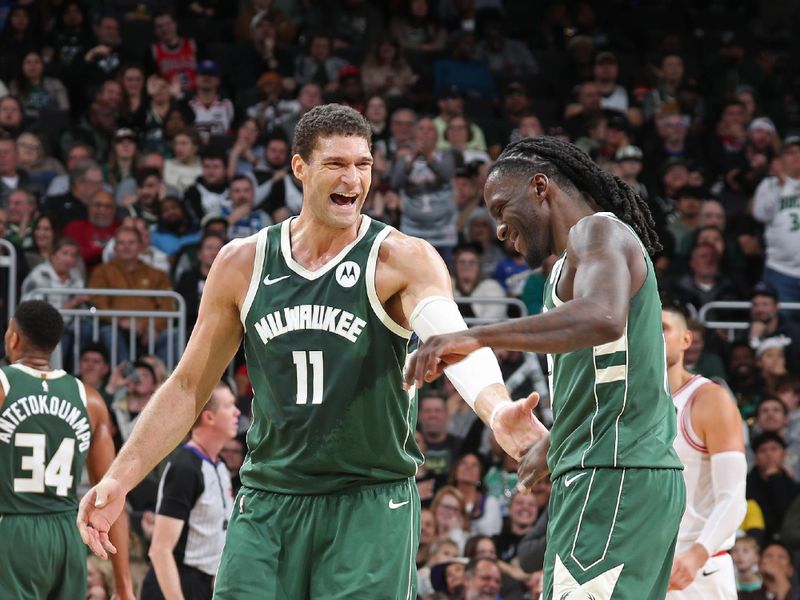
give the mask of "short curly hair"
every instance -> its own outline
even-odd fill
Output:
[[[51,353],[58,344],[63,333],[63,320],[58,310],[47,302],[40,300],[29,300],[20,303],[17,307],[13,317],[23,338],[33,347],[40,351]]]
[[[308,162],[315,148],[319,138],[335,136],[354,136],[363,137],[371,147],[372,130],[366,118],[351,107],[338,104],[327,104],[312,108],[303,116],[295,127],[292,154],[299,154],[304,161]]]

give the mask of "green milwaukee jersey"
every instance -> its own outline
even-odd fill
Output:
[[[676,431],[676,415],[668,385],[660,301],[652,262],[642,244],[647,273],[643,286],[630,301],[625,331],[619,339],[602,345],[554,355],[548,355],[552,407],[554,419],[548,462],[553,479],[572,469],[602,467],[683,468],[672,446]],[[555,292],[566,257],[566,250],[553,267],[544,289],[544,309],[549,310],[563,304]],[[620,221],[612,213],[597,213],[603,216]]]
[[[18,363],[0,369],[0,379],[5,395],[0,412],[0,514],[27,514],[58,513],[77,509],[78,503],[76,491],[91,441],[91,426],[86,406],[87,398],[84,386],[79,380],[61,370],[40,371]]]
[[[290,219],[258,233],[254,271],[241,314],[245,335],[245,350],[249,375],[254,392],[252,425],[247,435],[248,453],[241,471],[241,482],[248,487],[277,493],[319,494],[339,491],[355,485],[392,481],[413,476],[423,459],[414,438],[417,409],[415,393],[403,390],[402,377],[411,333],[392,320],[383,309],[376,292],[375,275],[380,245],[392,229],[363,215],[356,239],[320,269],[310,272],[291,257]]]

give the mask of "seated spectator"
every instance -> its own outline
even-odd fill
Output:
[[[47,197],[43,203],[42,212],[47,213],[57,214],[62,223],[67,224],[71,222],[88,218],[88,203],[102,187],[103,183],[102,171],[96,162],[90,159],[78,161],[69,171],[69,189],[65,194]]]
[[[55,242],[61,235],[61,231],[60,224],[55,221],[53,216],[49,214],[40,214],[34,219],[32,227],[31,248],[25,252],[25,262],[28,268],[31,269],[38,265],[48,261],[51,255],[54,250]]]
[[[660,68],[656,70],[659,80],[657,86],[646,95],[643,102],[644,119],[648,121],[654,118],[661,110],[662,106],[675,104],[678,89],[684,78],[684,60],[679,54],[671,53],[666,53],[661,57]]]
[[[250,174],[257,168],[264,167],[264,148],[260,143],[261,128],[257,119],[250,117],[242,122],[237,129],[236,138],[228,156],[227,169],[227,175],[230,180],[236,175],[243,174]]]
[[[639,147],[632,145],[628,145],[621,148],[615,153],[616,169],[615,174],[628,184],[637,194],[645,200],[649,198],[647,187],[639,179],[643,169],[643,153]]]
[[[776,396],[766,395],[759,403],[756,410],[756,419],[752,429],[752,437],[758,434],[767,432],[779,434],[787,443],[783,466],[790,475],[797,479],[800,474],[800,439],[789,439],[789,410]],[[747,457],[752,464],[752,455]]]
[[[287,43],[279,43],[279,33],[274,22],[270,17],[274,14],[274,10],[264,10],[252,15],[248,23],[246,39],[240,39],[235,49],[235,68],[233,76],[233,81],[236,87],[242,89],[250,88],[264,72],[270,71],[290,74],[292,70],[294,55]],[[287,18],[285,22],[291,23]]]
[[[105,389],[106,384],[111,370],[108,353],[107,349],[101,344],[97,342],[89,342],[83,344],[80,352],[79,363],[79,369],[76,375],[83,383],[96,389],[100,392],[107,404],[110,404],[113,396],[113,392],[109,395]]]
[[[758,370],[756,366],[755,351],[746,341],[738,341],[731,345],[728,357],[727,370],[728,374],[727,381],[737,400],[738,405],[743,418],[747,419],[754,416],[756,406],[763,394],[763,385],[759,378]]]
[[[464,117],[464,91],[456,86],[449,86],[440,91],[437,97],[437,105],[439,112],[433,120],[438,134],[437,149],[448,149],[450,145],[445,136],[448,123],[454,116]],[[464,149],[475,150],[485,152],[487,148],[485,137],[481,128],[473,122],[469,124],[470,128],[468,136],[468,142],[464,145]]]
[[[227,218],[229,225],[229,239],[243,238],[254,234],[272,223],[270,219],[265,212],[254,208],[254,200],[255,192],[252,180],[245,175],[236,175],[231,181],[229,191],[231,205],[229,209],[223,208],[221,214]]]
[[[13,137],[19,136],[23,131],[25,120],[20,100],[14,96],[6,95],[0,99],[0,129],[6,132]]]
[[[401,194],[403,210],[400,230],[409,235],[423,238],[434,246],[447,260],[456,242],[455,218],[456,210],[453,195],[452,181],[455,169],[455,158],[452,152],[437,150],[438,135],[433,119],[423,118],[417,122],[415,133],[415,149],[405,148],[399,150],[391,178],[390,186]]]
[[[427,0],[411,0],[408,4],[408,8],[406,14],[395,16],[390,23],[389,30],[392,37],[400,42],[401,47],[406,51],[413,53],[421,64],[430,61],[444,49],[447,42],[447,30],[439,24]]]
[[[66,172],[55,176],[46,188],[45,198],[48,198],[64,194],[68,192],[70,187],[70,179],[68,173],[83,161],[92,159],[93,155],[93,151],[92,147],[82,141],[76,141],[68,147],[66,158]]]
[[[521,296],[523,288],[531,271],[523,255],[516,251],[514,247],[514,241],[507,239],[503,243],[503,248],[504,256],[498,263],[492,276],[506,291],[508,295],[517,297]]]
[[[192,185],[186,188],[183,199],[190,217],[196,223],[200,223],[206,215],[221,216],[223,212],[231,210],[231,202],[228,190],[228,179],[226,173],[226,157],[220,152],[209,151],[203,153],[201,161],[201,174]]]
[[[88,301],[88,296],[74,293],[84,287],[84,278],[78,266],[80,258],[78,244],[72,239],[68,237],[63,237],[56,241],[53,252],[47,261],[34,267],[22,283],[20,301],[35,299],[44,300],[59,309],[65,308],[69,309],[74,308]],[[65,289],[64,293],[38,291],[47,288]],[[65,318],[65,325],[72,321]],[[64,330],[69,331],[69,325]]]
[[[152,244],[172,258],[179,253],[183,247],[198,242],[200,238],[199,230],[192,226],[181,201],[174,197],[168,196],[159,201],[159,217],[157,225],[151,231]]]
[[[773,161],[780,148],[780,141],[774,124],[769,118],[761,117],[753,120],[747,127],[747,136],[743,153],[737,156],[738,161],[733,161],[728,167],[728,171],[723,176],[727,186],[734,192],[751,197],[759,183],[768,175]]]
[[[762,339],[756,351],[756,363],[760,371],[761,379],[767,392],[772,393],[774,390],[774,385],[779,378],[787,373],[786,365],[785,348],[791,344],[791,340],[784,336],[775,336]]]
[[[539,66],[526,44],[521,41],[509,38],[504,32],[501,23],[497,21],[493,21],[486,24],[484,31],[484,39],[477,44],[475,58],[486,66],[495,78],[502,80],[507,78],[520,79],[529,79],[539,73]]]
[[[778,294],[775,288],[767,282],[759,282],[752,290],[750,296],[751,303],[750,318],[751,323],[748,332],[748,341],[753,349],[757,349],[764,338],[786,336],[792,342],[785,350],[788,365],[792,372],[800,368],[800,330],[778,310]]]
[[[436,542],[437,537],[436,522],[434,515],[429,508],[423,507],[420,512],[420,535],[419,544],[416,557],[417,570],[424,566],[429,560],[432,554],[432,550]]]
[[[20,67],[20,73],[11,83],[9,89],[10,93],[19,98],[22,104],[25,115],[30,118],[37,118],[42,110],[59,111],[69,111],[70,105],[68,94],[62,82],[56,78],[44,76],[44,64],[41,54],[37,51],[30,51],[24,55]]]
[[[174,136],[172,146],[175,157],[165,161],[163,173],[163,180],[168,185],[174,186],[180,194],[184,193],[188,187],[194,184],[198,177],[202,175],[202,165],[198,154],[200,141],[196,131],[192,129],[184,129]]]
[[[418,584],[418,595],[424,598],[428,598],[430,594],[435,594],[433,568],[436,567],[438,571],[435,578],[437,587],[443,588],[443,568],[438,566],[451,562],[461,554],[457,544],[448,539],[439,541],[438,537],[430,544],[429,557],[423,566],[419,567],[417,572]]]
[[[160,75],[149,75],[146,83],[148,102],[144,110],[144,119],[141,125],[141,133],[143,149],[147,151],[154,151],[163,152],[167,151],[167,141],[165,136],[164,127],[171,111],[178,108],[175,103],[169,81]]]
[[[453,466],[450,475],[449,484],[455,487],[462,493],[469,521],[469,532],[474,535],[478,534],[490,536],[498,534],[502,527],[502,517],[500,505],[496,499],[481,492],[483,488],[482,478],[483,474],[483,467],[477,455],[472,453],[462,454]]]
[[[54,158],[46,155],[40,138],[37,134],[30,132],[23,132],[17,139],[17,146],[19,161],[19,167],[28,174],[35,190],[46,190],[54,178],[66,172],[60,162]]]
[[[103,250],[108,241],[112,239],[120,223],[116,218],[117,206],[112,195],[104,190],[97,191],[88,203],[88,219],[81,219],[70,222],[65,228],[64,233],[78,242],[80,253],[87,270],[90,271],[102,261]]]
[[[211,136],[217,136],[226,135],[230,129],[234,116],[234,108],[232,102],[226,98],[221,98],[219,91],[221,79],[221,73],[218,65],[213,60],[203,60],[198,63],[196,81],[196,95],[188,102],[195,115],[194,124],[201,138],[207,143]]]
[[[793,480],[783,466],[785,458],[786,441],[777,433],[764,433],[751,440],[751,447],[755,455],[755,465],[748,474],[746,497],[756,501],[763,511],[765,522],[765,539],[772,542],[779,532],[786,512],[794,499],[800,491],[800,484]]]
[[[469,520],[467,515],[465,501],[460,491],[453,486],[447,485],[438,490],[432,502],[431,509],[437,522],[438,541],[449,540],[457,544],[459,555],[462,552],[468,536],[469,526]]]
[[[419,402],[419,428],[422,433],[422,437],[427,447],[426,460],[426,469],[438,478],[437,488],[446,481],[458,454],[461,444],[461,440],[449,432],[450,418],[444,397],[436,391],[429,390],[421,394]]]
[[[229,239],[227,233],[229,228],[227,220],[223,217],[219,217],[211,216],[206,218],[203,222],[199,233],[196,237],[196,241],[184,244],[174,258],[174,262],[172,272],[172,280],[178,282],[184,273],[199,266],[199,259],[198,255],[200,248],[200,240],[205,237],[211,235],[215,236],[226,241]]]
[[[258,102],[247,109],[247,117],[255,119],[261,131],[265,131],[283,118],[294,114],[298,107],[296,101],[284,99],[283,79],[280,73],[270,70],[261,75],[255,83],[261,96]]]
[[[506,294],[501,285],[495,280],[491,278],[482,279],[479,247],[473,244],[464,244],[457,247],[453,254],[453,294],[456,299],[472,297],[481,298],[505,298]],[[503,303],[491,304],[459,302],[459,310],[464,318],[493,319],[501,319],[507,317],[507,305]]]
[[[332,94],[332,100],[340,104],[348,106],[363,114],[366,108],[366,96],[363,87],[361,71],[357,66],[349,65],[342,68],[338,74],[338,84],[336,93]]]
[[[399,44],[391,38],[385,38],[371,49],[362,68],[364,91],[367,95],[379,95],[388,99],[404,97],[407,91],[415,82],[417,78],[403,57]]]
[[[8,219],[6,239],[19,246],[24,250],[31,250],[33,243],[33,225],[38,215],[37,208],[37,201],[34,195],[22,189],[11,191],[8,198]]]
[[[463,582],[464,598],[468,599],[475,598],[495,598],[499,595],[501,588],[501,570],[496,560],[485,558],[471,559],[465,568]]]
[[[617,112],[630,117],[629,110],[631,106],[627,91],[624,87],[618,84],[619,74],[619,67],[616,55],[609,51],[598,52],[594,60],[593,79],[598,86],[601,96],[601,105],[603,109]]]
[[[7,206],[9,194],[14,190],[21,189],[35,193],[39,192],[35,184],[27,173],[19,168],[19,158],[16,141],[6,133],[0,131],[0,206],[3,207]]]
[[[787,409],[789,418],[786,437],[791,443],[800,440],[800,378],[796,375],[788,374],[777,379],[775,383],[774,390],[775,395],[784,405]],[[800,475],[800,469],[796,472]]]
[[[461,162],[465,164],[475,161],[489,163],[490,159],[489,155],[485,151],[477,150],[472,150],[468,147],[471,140],[472,130],[472,123],[465,116],[454,116],[449,119],[444,135],[448,147],[456,152],[459,157]]]
[[[133,130],[126,128],[116,130],[113,140],[108,159],[106,177],[107,182],[115,189],[125,179],[133,178],[138,161],[137,135]]]
[[[739,600],[790,600],[796,596],[796,589],[793,583],[794,570],[792,552],[783,544],[779,542],[771,542],[764,547],[759,563],[758,569],[763,583],[760,588],[752,592],[739,592]]]
[[[692,372],[723,383],[726,379],[726,372],[721,357],[724,348],[715,349],[707,347],[706,342],[707,338],[713,341],[719,342],[718,336],[713,332],[707,335],[706,329],[699,320],[689,319],[688,328],[692,335],[691,344],[684,354],[684,365],[686,369]]]
[[[146,75],[142,67],[136,64],[129,64],[121,69],[118,79],[122,89],[122,102],[120,110],[120,124],[125,128],[140,132],[144,129],[147,113]]]
[[[733,282],[720,271],[720,257],[715,247],[710,244],[702,243],[695,246],[691,251],[689,263],[689,272],[679,277],[671,286],[671,294],[685,304],[690,304],[698,310],[707,303],[718,300],[732,300],[737,298],[738,294]]]
[[[493,277],[498,264],[503,257],[503,253],[496,237],[496,224],[486,209],[481,208],[472,212],[468,221],[467,238],[472,244],[479,246],[481,253],[481,278],[485,279]]]
[[[690,133],[690,116],[671,110],[656,115],[654,134],[647,139],[644,147],[645,167],[647,172],[656,175],[660,166],[670,159],[680,159],[684,161],[697,161],[703,158],[701,150],[698,146],[698,142]],[[648,183],[655,185],[655,181],[649,180]]]
[[[606,117],[601,104],[601,96],[598,85],[591,80],[576,86],[572,91],[573,100],[565,107],[563,125],[566,132],[571,138],[576,140],[582,137],[589,137],[589,125],[598,123],[598,117]],[[605,135],[600,135],[599,139],[604,140]]]
[[[765,178],[757,187],[753,201],[752,210],[753,217],[764,225],[767,257],[763,275],[764,281],[775,287],[777,298],[782,302],[800,302],[800,262],[797,251],[800,246],[800,225],[798,218],[800,183],[800,136],[789,136],[784,141],[780,158],[772,162],[774,176]]]
[[[133,227],[139,232],[142,242],[142,250],[139,254],[139,259],[146,264],[156,269],[165,273],[169,273],[171,264],[166,253],[151,244],[151,233],[146,221],[140,217],[136,217],[128,216],[123,219],[121,226],[126,227]],[[112,237],[105,245],[103,249],[102,262],[106,263],[112,261],[116,257],[115,248],[115,239]]]
[[[110,150],[111,138],[118,127],[116,110],[106,102],[96,99],[90,105],[88,110],[79,120],[76,124],[68,128],[60,137],[60,146],[62,155],[66,155],[68,149],[75,143],[79,141],[92,147],[94,152],[93,158],[99,162],[105,161]]]
[[[135,173],[135,194],[123,198],[123,204],[129,215],[141,218],[149,225],[155,225],[158,221],[159,202],[168,193],[159,169],[150,167],[139,167]]]
[[[512,496],[508,508],[508,517],[504,519],[502,531],[493,537],[497,550],[497,558],[509,564],[517,555],[517,546],[522,539],[533,527],[539,516],[539,507],[536,499],[531,493],[517,491]]]
[[[341,69],[348,65],[348,61],[340,57],[332,55],[332,39],[327,35],[320,32],[309,37],[307,53],[299,55],[296,60],[294,74],[294,81],[300,86],[310,83],[315,84],[326,93],[335,93],[338,88],[338,75]]]
[[[737,539],[731,552],[732,557],[735,569],[737,589],[740,598],[747,597],[742,594],[755,592],[761,589],[762,581],[759,571],[760,553],[760,548],[758,542],[753,538],[749,536],[745,536]]]
[[[115,444],[118,450],[130,435],[140,414],[147,404],[158,386],[156,374],[152,366],[143,361],[138,361],[132,364],[126,362],[120,363],[121,370],[127,373],[125,385],[119,388],[115,393],[110,407],[110,411],[115,428]]]
[[[84,85],[87,81],[93,85],[101,84],[117,77],[120,67],[127,62],[137,61],[139,57],[128,51],[129,46],[124,44],[120,30],[120,23],[117,17],[112,14],[104,14],[98,20],[94,28],[97,44],[89,49],[83,57],[84,67],[83,71]]]
[[[674,239],[677,256],[687,256],[690,250],[694,232],[699,225],[699,218],[703,194],[702,190],[687,186],[680,190],[674,198],[674,211],[668,218],[668,229]]]
[[[297,109],[285,115],[281,118],[271,127],[271,131],[275,133],[280,134],[291,144],[294,133],[294,129],[302,116],[312,108],[323,104],[322,87],[316,83],[306,83],[300,87],[297,97]]]
[[[434,87],[434,93],[438,94],[452,86],[456,87],[465,93],[486,100],[492,100],[496,98],[497,92],[494,80],[488,68],[474,58],[475,40],[473,33],[463,31],[458,31],[451,34],[448,44],[450,49],[449,55],[436,61],[433,65]]]
[[[151,46],[152,59],[158,73],[169,82],[177,81],[183,93],[194,91],[196,86],[198,48],[194,39],[179,36],[174,15],[166,10],[154,15],[153,24],[156,42]]]
[[[140,232],[133,227],[120,227],[115,234],[115,246],[116,258],[110,262],[98,265],[92,273],[88,284],[90,288],[143,291],[150,290],[172,290],[169,279],[165,273],[147,265],[137,257],[143,247]],[[150,323],[148,318],[131,319],[124,317],[116,320],[116,332],[108,318],[102,320],[106,323],[100,328],[100,339],[118,361],[128,360],[131,335],[141,348],[153,348],[162,360],[169,365],[175,364],[174,357],[166,357],[168,344],[165,318],[156,318]],[[92,297],[92,303],[99,309],[164,311],[173,310],[173,302],[169,298],[140,296],[100,296]]]
[[[183,273],[175,286],[175,290],[182,295],[186,303],[186,329],[187,337],[191,332],[197,319],[202,292],[211,267],[215,259],[225,242],[223,238],[212,235],[208,235],[202,238],[198,252],[199,266]]]

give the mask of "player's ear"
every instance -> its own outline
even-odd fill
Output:
[[[291,161],[291,167],[294,175],[298,180],[303,181],[307,165],[303,159],[299,154],[293,154]]]
[[[532,193],[539,203],[541,203],[545,197],[549,187],[549,179],[544,173],[536,173],[530,181],[530,185]]]
[[[684,351],[688,349],[691,345],[694,335],[692,331],[687,329],[683,334],[682,338],[681,349]]]

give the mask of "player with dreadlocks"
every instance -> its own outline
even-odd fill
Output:
[[[672,446],[677,424],[667,381],[660,304],[651,254],[660,249],[650,213],[642,199],[618,178],[604,172],[574,145],[550,137],[525,138],[506,147],[491,171],[485,187],[486,204],[498,222],[498,238],[511,240],[532,268],[552,254],[559,256],[544,287],[544,313],[430,338],[409,363],[406,382],[421,385],[438,377],[446,366],[456,363],[479,348],[489,347],[548,354],[554,424],[548,436],[543,434],[523,458],[520,469],[521,485],[529,486],[549,471],[553,482],[545,566],[545,599],[582,598],[628,600],[666,596],[679,523],[684,509],[685,491],[680,462]],[[494,408],[493,419],[512,408],[512,402]]]

